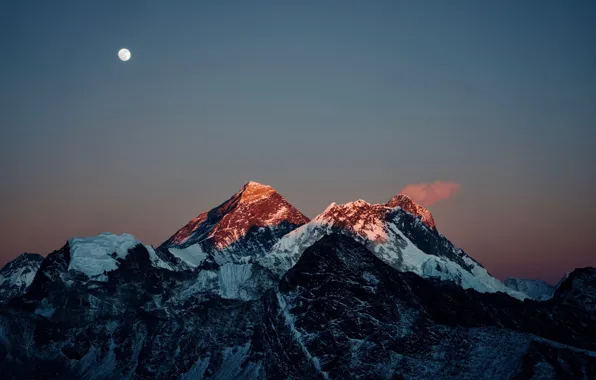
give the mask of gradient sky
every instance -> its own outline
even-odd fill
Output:
[[[69,237],[94,235],[103,231],[126,232],[156,246],[197,214],[224,201],[250,179],[271,185],[310,218],[332,203],[360,199],[383,203],[407,185],[448,181],[460,186],[454,195],[430,206],[441,232],[486,266],[496,277],[515,276],[536,277],[555,282],[573,267],[596,265],[596,3],[592,1],[183,1],[0,1],[0,265],[23,251],[47,253],[62,246]],[[121,63],[116,54],[124,46],[132,51],[131,61]]]

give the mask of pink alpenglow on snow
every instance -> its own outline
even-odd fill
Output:
[[[209,240],[213,242],[218,249],[222,249],[232,244],[247,234],[250,228],[257,227],[277,226],[283,222],[299,226],[306,223],[310,220],[292,206],[272,187],[251,181],[247,183],[244,187],[231,198],[219,206],[207,212],[203,212],[174,234],[169,240],[164,243],[165,246],[175,246],[186,243],[191,239],[198,241]]]
[[[436,229],[436,224],[432,215],[430,211],[412,201],[410,197],[404,194],[398,194],[391,199],[387,204],[388,207],[401,207],[405,211],[412,214],[417,217],[420,217],[422,222],[426,224],[430,229]]]

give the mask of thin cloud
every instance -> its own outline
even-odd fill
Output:
[[[412,200],[424,206],[429,206],[440,201],[453,197],[460,189],[460,185],[456,183],[447,181],[436,181],[432,183],[409,184],[402,189],[400,193],[408,195]]]

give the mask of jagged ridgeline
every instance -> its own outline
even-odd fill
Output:
[[[157,248],[141,243],[132,236],[106,233],[94,237],[70,239],[63,247],[45,257],[24,253],[0,270],[0,372],[2,379],[263,379],[365,378],[394,379],[521,379],[596,378],[596,269],[586,268],[569,273],[557,286],[511,278],[504,284],[489,274],[484,267],[442,235],[430,212],[401,193],[385,204],[370,204],[361,200],[340,205],[334,203],[310,221],[271,187],[251,181],[227,201],[193,219]]]

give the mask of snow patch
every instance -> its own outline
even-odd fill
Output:
[[[172,247],[168,248],[169,252],[192,268],[200,266],[207,257],[207,255],[202,249],[199,244],[195,244],[185,248],[176,248]]]
[[[553,286],[541,280],[527,279],[508,278],[504,281],[504,285],[516,291],[524,293],[533,299],[540,301],[544,301],[552,298],[554,290]]]
[[[132,235],[128,234],[117,235],[110,233],[103,233],[95,237],[73,238],[69,240],[70,251],[71,259],[68,268],[68,270],[81,272],[91,279],[95,279],[99,281],[105,281],[105,276],[100,276],[105,273],[117,269],[118,265],[117,259],[123,259],[128,255],[128,251],[140,243]]]
[[[250,298],[246,291],[242,286],[244,284],[249,280],[252,275],[252,264],[239,264],[227,263],[219,268],[219,276],[220,294],[223,298],[234,299],[248,299]]]
[[[11,273],[7,275],[0,275],[0,285],[4,286],[8,285],[15,286],[26,286],[26,287],[30,286],[37,272],[31,270],[29,267],[24,266],[19,268]]]
[[[459,253],[469,270],[447,257],[428,254],[420,249],[402,233],[398,227],[399,220],[390,219],[399,216],[392,207],[381,205],[371,205],[361,199],[344,205],[331,204],[325,211],[306,224],[287,234],[272,247],[269,254],[259,259],[259,263],[280,277],[288,270],[295,265],[304,251],[325,235],[335,230],[350,237],[363,244],[387,264],[400,271],[411,272],[426,278],[431,277],[454,282],[465,289],[474,289],[480,292],[502,292],[519,299],[528,298],[525,294],[508,288],[460,250]],[[416,222],[428,229],[418,218]]]
[[[302,338],[302,333],[296,328],[294,316],[288,311],[288,305],[283,295],[278,292],[276,292],[278,303],[285,321],[285,325],[289,327],[292,334],[304,353],[310,360],[319,373],[326,379],[329,379],[328,373],[322,371],[321,365],[319,359],[311,354],[307,347],[305,345]]]
[[[257,262],[264,267],[272,271],[276,276],[281,277],[288,270],[296,264],[302,254],[306,249],[326,235],[328,227],[317,220],[312,221],[290,232],[282,237],[270,250],[269,254],[262,257],[258,258]]]
[[[175,270],[172,266],[161,259],[156,253],[153,247],[148,245],[144,245],[149,254],[150,260],[153,266],[169,270]]]
[[[266,225],[272,224],[277,222],[284,217],[287,211],[287,207],[283,206],[278,209],[276,213],[272,214],[265,222]]]
[[[47,299],[44,298],[40,304],[37,307],[34,312],[35,314],[40,315],[48,319],[52,317],[56,310],[56,308],[52,306],[52,305],[48,303]]]

